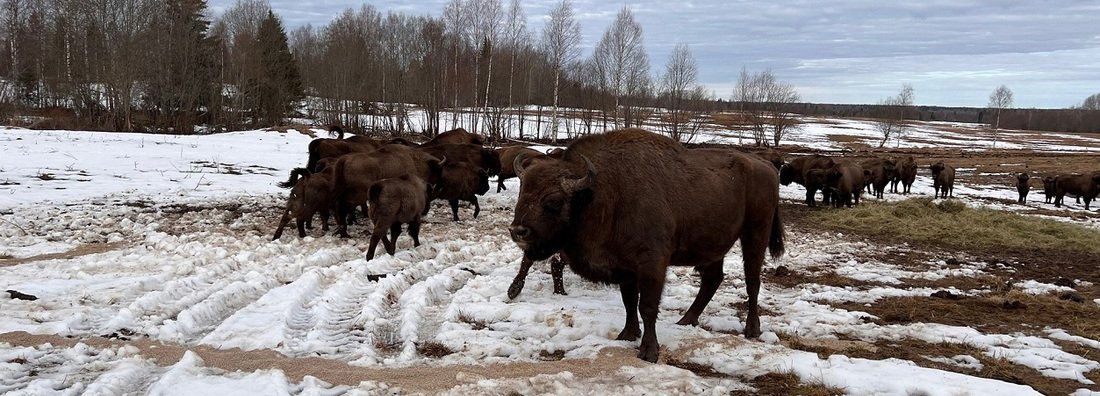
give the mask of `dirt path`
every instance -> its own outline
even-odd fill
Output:
[[[14,266],[32,262],[48,260],[69,259],[87,255],[107,252],[123,248],[127,244],[120,242],[114,242],[112,243],[101,243],[83,244],[65,252],[45,254],[21,258],[0,259],[0,267]]]
[[[483,379],[520,379],[566,371],[572,372],[577,379],[601,378],[613,377],[624,366],[638,367],[648,364],[636,358],[634,349],[610,347],[603,349],[596,359],[567,359],[545,362],[527,362],[481,365],[418,366],[395,368],[380,368],[352,366],[342,361],[312,357],[300,358],[288,357],[271,350],[242,351],[238,349],[220,350],[205,346],[188,346],[144,340],[123,341],[99,337],[78,339],[52,335],[36,335],[23,332],[0,333],[0,343],[31,347],[47,343],[57,346],[71,347],[79,342],[101,348],[131,346],[138,348],[141,356],[152,359],[161,366],[172,366],[189,350],[200,356],[207,367],[214,367],[232,372],[237,371],[249,372],[270,369],[282,370],[289,379],[296,382],[309,375],[335,385],[357,386],[364,381],[377,381],[412,392],[438,392]]]

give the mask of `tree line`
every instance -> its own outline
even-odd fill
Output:
[[[556,139],[561,128],[569,136],[628,126],[646,126],[687,142],[705,125],[750,129],[756,145],[775,145],[799,123],[792,113],[892,117],[872,106],[805,105],[793,86],[778,80],[771,71],[742,73],[730,103],[698,84],[698,67],[688,45],[677,45],[663,68],[652,68],[644,44],[643,30],[628,6],[621,9],[588,57],[580,56],[580,25],[570,0],[558,0],[540,32],[526,27],[527,16],[519,0],[450,0],[439,16],[383,12],[370,5],[346,9],[325,26],[304,25],[288,32],[265,0],[239,0],[220,15],[211,16],[205,0],[0,0],[0,117],[51,128],[188,133],[264,127],[306,118],[343,126],[356,132],[433,134],[460,126],[495,138]],[[1020,110],[1004,110],[1000,127],[1015,128]],[[737,118],[715,113],[724,109],[740,110]]]

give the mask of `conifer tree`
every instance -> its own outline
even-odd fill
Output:
[[[256,97],[251,101],[255,106],[253,123],[261,122],[267,125],[277,125],[284,115],[293,110],[293,106],[303,97],[303,83],[297,64],[290,51],[287,36],[281,22],[270,10],[267,17],[262,21],[257,35],[256,44],[259,52],[261,73],[256,79],[254,89],[250,90]]]

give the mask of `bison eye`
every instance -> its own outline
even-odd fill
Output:
[[[543,204],[543,207],[545,211],[549,213],[554,215],[559,214],[563,205],[563,201],[559,198],[554,198],[546,200]]]

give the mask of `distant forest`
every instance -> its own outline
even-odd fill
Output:
[[[580,56],[580,27],[570,2],[562,0],[553,8],[543,31],[530,32],[523,22],[527,19],[519,0],[450,0],[439,17],[380,11],[369,5],[348,9],[323,26],[303,26],[288,32],[265,0],[239,0],[220,15],[212,16],[205,0],[0,0],[0,118],[3,122],[42,128],[189,133],[264,127],[306,118],[327,124],[343,124],[348,130],[435,134],[458,125],[483,133],[500,134],[505,113],[522,115],[531,107],[571,108],[573,116],[611,118],[611,125],[640,125],[658,115],[674,137],[693,120],[706,119],[713,111],[764,108],[808,115],[874,118],[881,113],[876,105],[799,104],[797,93],[768,73],[753,76],[775,90],[750,95],[753,87],[743,84],[733,103],[697,84],[698,69],[687,45],[679,45],[665,65],[653,74],[642,40],[642,29],[625,6],[588,58]],[[1100,133],[1100,111],[1009,109],[1001,115],[1000,128]],[[988,110],[969,108],[917,107],[906,118],[940,121],[987,122]],[[424,130],[411,130],[409,118],[414,112]],[[778,106],[770,97],[766,92],[781,92]],[[464,118],[440,116],[446,113],[461,113]]]

